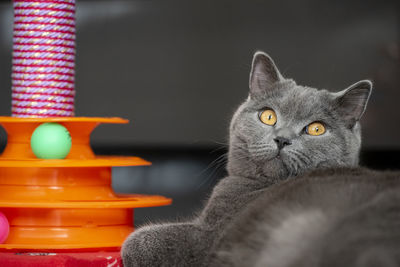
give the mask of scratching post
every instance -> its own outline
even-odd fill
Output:
[[[12,116],[21,117],[68,117],[74,115],[75,43],[75,0],[57,0],[35,1],[14,0],[14,18],[12,88]]]

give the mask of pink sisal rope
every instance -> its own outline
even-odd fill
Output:
[[[14,0],[14,27],[13,50],[12,85],[12,116],[21,117],[63,117],[74,116],[75,48],[75,0]]]

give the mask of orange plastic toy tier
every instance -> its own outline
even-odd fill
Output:
[[[49,118],[26,118],[0,117],[0,123],[8,133],[8,143],[3,153],[0,157],[0,211],[4,213],[10,223],[10,233],[5,243],[0,244],[0,249],[43,249],[47,250],[107,248],[120,247],[125,238],[133,231],[133,208],[169,205],[172,200],[161,196],[131,195],[119,195],[114,193],[111,188],[111,166],[140,166],[149,165],[151,163],[137,157],[116,157],[96,156],[90,146],[90,135],[93,129],[101,123],[125,123],[129,122],[120,118],[97,118],[75,117]],[[36,158],[30,147],[30,138],[36,127],[45,122],[57,122],[66,127],[70,133],[72,140],[72,147],[66,159],[46,160]]]

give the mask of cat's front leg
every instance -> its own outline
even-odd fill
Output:
[[[122,255],[124,267],[137,266],[200,266],[205,256],[205,252],[208,245],[207,238],[204,238],[205,234],[198,225],[191,223],[178,223],[174,224],[153,225],[140,228],[129,236],[122,246]]]

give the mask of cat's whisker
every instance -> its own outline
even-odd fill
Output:
[[[241,146],[236,145],[232,145],[234,146],[231,146],[231,150],[235,150],[246,151],[247,153],[247,149]]]
[[[236,155],[232,155],[232,159],[237,160],[248,159],[249,158],[248,155],[244,154],[240,156]]]
[[[221,165],[219,165],[213,169],[209,175],[207,175],[206,179],[205,179],[197,186],[195,190],[197,191],[202,187],[206,185],[209,185],[213,180],[212,178],[216,176],[218,176],[219,172],[223,169],[223,167],[225,164]]]
[[[217,172],[219,170],[223,167],[225,167],[225,165],[227,161],[227,153],[224,153],[211,162],[207,167],[198,174],[198,176],[200,176],[212,168],[214,168],[212,172],[208,175],[208,177],[197,186],[196,190],[198,190],[204,185],[210,181],[211,179]]]
[[[231,159],[235,161],[240,161],[244,160],[251,161],[253,160],[246,154],[244,154],[240,156],[236,155],[232,156]]]
[[[289,156],[287,160],[291,163],[293,164],[291,165],[292,169],[290,171],[293,176],[298,174],[301,169],[307,165],[303,160],[298,157],[294,151],[287,151],[288,156]]]
[[[216,141],[217,140],[212,140],[213,143],[224,146],[228,146],[230,144],[226,142],[227,143]]]
[[[266,144],[253,144],[248,147],[252,149],[263,148],[270,148],[275,147],[274,145]]]
[[[227,161],[227,158],[222,158],[216,165],[216,166],[209,175],[209,177],[205,180],[207,183],[207,185],[210,180],[211,182],[211,178],[217,176],[220,172],[221,170],[225,169]]]
[[[261,151],[256,151],[252,153],[252,156],[257,157],[269,155],[270,153],[267,152],[271,152],[273,151],[259,150]]]
[[[311,161],[311,160],[310,156],[305,153],[304,151],[296,150],[294,151],[298,153],[308,160]]]
[[[212,150],[210,153],[214,153],[222,150],[227,150],[227,146],[222,146],[218,147]]]
[[[300,154],[295,151],[290,151],[290,153],[292,153],[297,160],[301,161],[302,165],[306,166],[310,163],[312,163],[309,160]]]
[[[312,162],[309,157],[304,154],[306,153],[296,150],[291,150],[292,153],[296,155],[299,159],[300,160],[304,163],[305,166],[311,163]]]
[[[287,164],[289,168],[288,169],[288,170],[291,176],[292,174],[293,176],[293,171],[295,168],[293,161],[291,158],[286,159],[288,160],[282,161]]]
[[[295,170],[295,174],[293,175],[297,175],[300,169],[301,171],[302,167],[302,163],[299,158],[295,157],[294,159],[293,157],[293,161],[297,164],[295,164],[297,168]]]
[[[283,163],[286,167],[286,168],[289,172],[290,177],[292,175],[293,175],[294,166],[293,165],[293,161],[289,158],[288,160],[284,161],[282,161]]]

